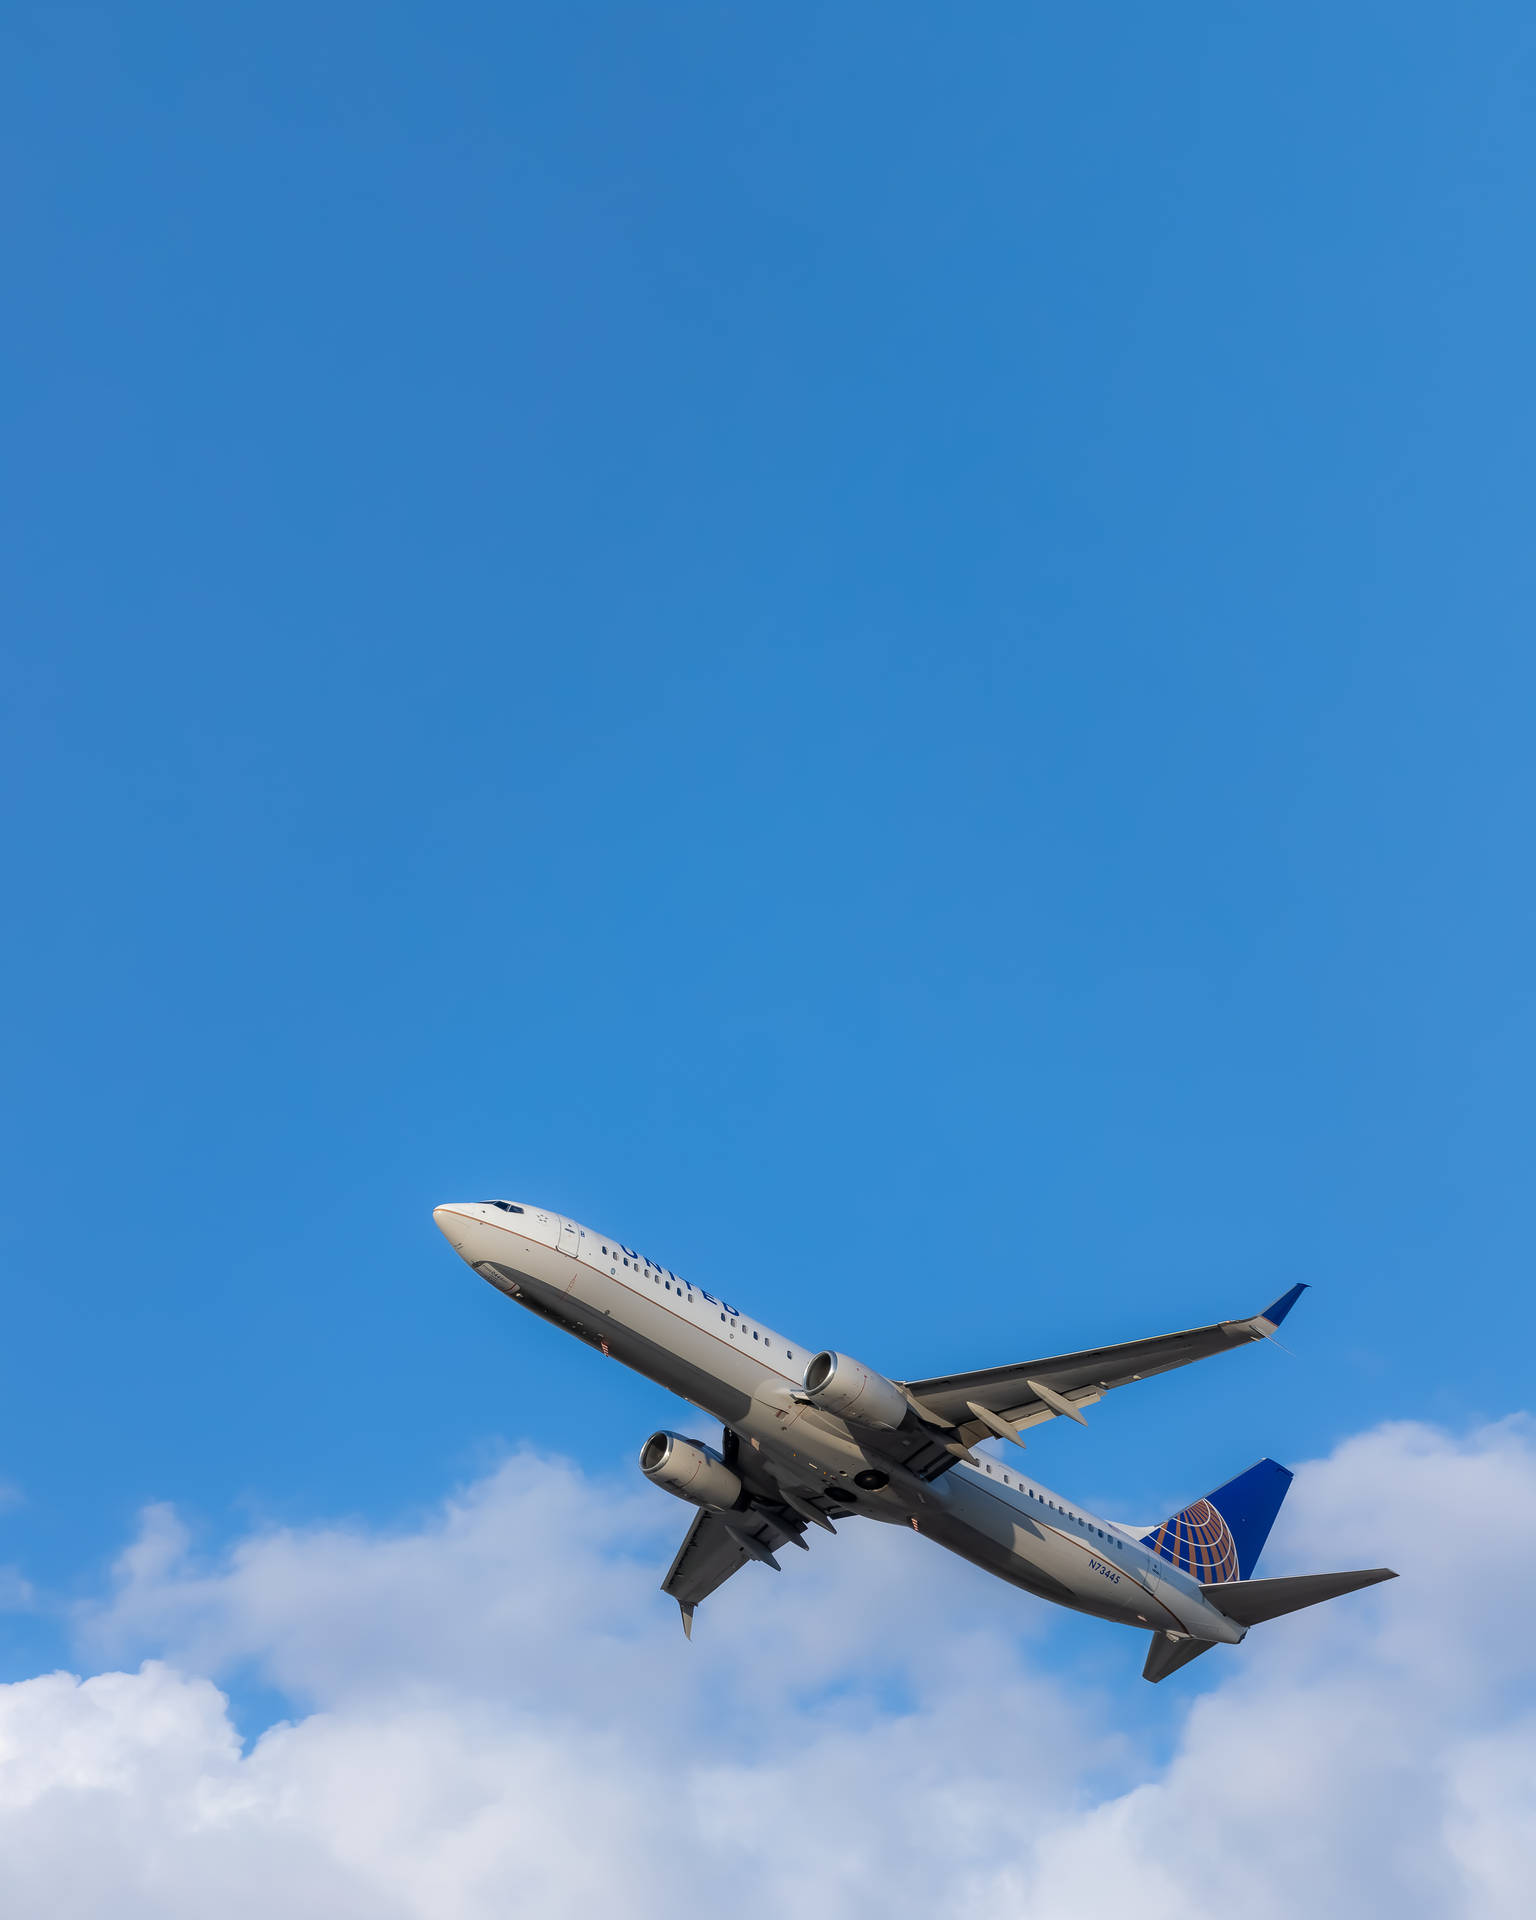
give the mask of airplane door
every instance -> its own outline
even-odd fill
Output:
[[[574,1260],[579,1257],[583,1235],[582,1230],[573,1222],[562,1217],[558,1242],[558,1250]]]
[[[1183,1622],[1179,1603],[1182,1597],[1179,1590],[1172,1581],[1165,1576],[1164,1569],[1165,1563],[1155,1557],[1148,1585],[1155,1600],[1176,1621]]]

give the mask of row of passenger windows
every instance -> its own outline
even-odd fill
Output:
[[[1028,1493],[1049,1509],[1078,1522],[1087,1531],[1112,1544],[1125,1544],[1108,1532],[1082,1520],[1076,1515],[1056,1502],[1031,1490],[1021,1481],[1017,1481],[1000,1467],[995,1470],[1005,1485]],[[995,1472],[992,1464],[983,1462],[987,1474],[991,1475]]]
[[[656,1285],[685,1297],[688,1304],[693,1304],[693,1288],[668,1270],[657,1267],[643,1256],[630,1256],[617,1249],[611,1250],[603,1243],[602,1254],[611,1260],[617,1258],[625,1268],[639,1272],[642,1268],[650,1273]],[[772,1343],[756,1329],[751,1329],[727,1308],[719,1314],[720,1321],[745,1335],[749,1330],[754,1341],[760,1341],[766,1351],[772,1353]],[[702,1297],[718,1307],[723,1304],[700,1289]],[[783,1352],[787,1359],[794,1360],[794,1351],[786,1347]]]

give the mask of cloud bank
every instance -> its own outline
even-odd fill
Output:
[[[1461,1438],[1411,1424],[1371,1431],[1303,1470],[1264,1570],[1395,1564],[1401,1581],[1264,1628],[1152,1691],[1139,1680],[1142,1637],[1097,1628],[1090,1666],[1046,1640],[1048,1611],[903,1533],[854,1524],[776,1577],[751,1567],[702,1611],[691,1647],[654,1586],[687,1510],[535,1454],[518,1454],[414,1528],[386,1534],[353,1527],[258,1533],[204,1565],[171,1510],[154,1508],[115,1568],[109,1596],[78,1621],[85,1679],[60,1672],[0,1687],[0,1912],[22,1919],[480,1920],[732,1916],[1070,1920],[1125,1902],[1144,1920],[1293,1920],[1394,1911],[1416,1920],[1515,1920],[1536,1881],[1536,1655],[1525,1616],[1536,1565],[1536,1432],[1512,1421]],[[278,1688],[293,1714],[244,1747],[218,1680]]]

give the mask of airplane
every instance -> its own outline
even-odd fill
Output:
[[[678,1604],[690,1640],[697,1606],[751,1561],[780,1571],[779,1551],[855,1515],[908,1528],[1028,1592],[1106,1621],[1150,1632],[1143,1678],[1157,1683],[1217,1645],[1241,1643],[1249,1627],[1394,1577],[1390,1568],[1257,1579],[1253,1570],[1293,1475],[1267,1458],[1155,1526],[1107,1521],[974,1447],[993,1437],[1023,1448],[1028,1429],[1063,1416],[1086,1426],[1083,1411],[1114,1389],[1274,1335],[1306,1286],[1298,1283],[1260,1314],[1122,1344],[934,1378],[894,1381],[840,1351],[811,1351],[626,1244],[548,1209],[496,1200],[438,1206],[433,1221],[472,1269],[511,1300],[689,1401],[722,1424],[720,1446],[665,1429],[646,1439],[638,1463],[647,1479],[698,1510],[661,1586]]]

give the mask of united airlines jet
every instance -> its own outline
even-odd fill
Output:
[[[973,1448],[992,1436],[1024,1447],[1024,1430],[1061,1416],[1084,1424],[1084,1410],[1113,1389],[1273,1335],[1304,1288],[1294,1287],[1260,1314],[1131,1342],[965,1373],[898,1383],[838,1351],[813,1352],[626,1245],[547,1209],[501,1200],[439,1206],[433,1218],[462,1259],[505,1296],[696,1405],[723,1425],[719,1446],[666,1430],[650,1436],[638,1461],[650,1481],[698,1509],[661,1588],[678,1602],[690,1638],[696,1606],[750,1561],[779,1570],[778,1551],[853,1515],[908,1527],[1032,1594],[1151,1635],[1143,1676],[1158,1682],[1213,1646],[1241,1642],[1250,1626],[1393,1577],[1387,1568],[1255,1580],[1253,1569],[1293,1476],[1268,1458],[1154,1527],[1109,1522]]]

